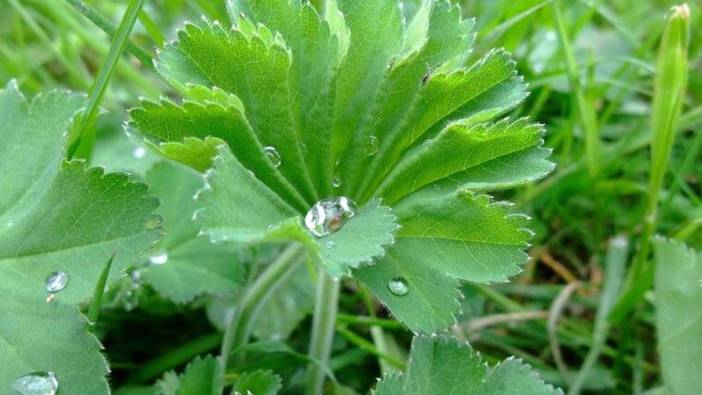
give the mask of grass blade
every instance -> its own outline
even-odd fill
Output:
[[[94,8],[80,0],[64,0],[69,4],[77,11],[87,18],[110,37],[112,38],[116,36],[117,29],[110,21]],[[130,53],[138,59],[146,67],[153,69],[153,58],[147,51],[129,40],[127,43],[126,51]],[[151,29],[148,30],[151,34]]]
[[[99,278],[94,291],[93,297],[91,301],[88,313],[88,318],[91,325],[95,326],[97,322],[101,308],[102,304],[102,300],[104,293],[106,284],[116,253],[113,253],[107,262]]]
[[[568,77],[573,97],[573,104],[576,110],[585,135],[586,155],[587,163],[590,176],[594,177],[599,173],[601,161],[601,151],[598,126],[597,117],[593,104],[589,101],[580,81],[580,76],[578,66],[564,19],[562,13],[559,1],[552,4],[552,9],[560,40],[562,53],[566,63]],[[570,144],[567,142],[564,154],[568,154]],[[568,137],[572,140],[572,132]]]
[[[94,133],[85,136],[86,131],[97,116],[99,105],[112,75],[119,60],[127,45],[130,33],[133,28],[140,11],[146,0],[131,0],[119,26],[114,36],[110,50],[90,90],[87,109],[80,119],[77,128],[72,131],[72,135],[68,141],[68,159],[71,159],[82,145],[84,150],[89,154],[94,138]],[[84,144],[81,144],[81,139],[83,139]]]

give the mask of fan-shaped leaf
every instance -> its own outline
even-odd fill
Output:
[[[375,266],[358,268],[353,275],[368,284],[397,317],[416,330],[433,331],[452,322],[458,308],[457,281],[503,281],[520,270],[529,234],[522,230],[522,221],[503,207],[464,191],[487,191],[521,184],[541,178],[554,167],[547,159],[550,151],[542,148],[542,128],[525,120],[495,120],[526,98],[525,86],[509,54],[499,49],[471,58],[473,20],[462,19],[460,8],[445,0],[423,0],[413,12],[403,14],[397,0],[328,0],[323,15],[304,2],[281,0],[242,0],[228,4],[236,27],[230,32],[211,22],[188,26],[160,57],[159,69],[185,97],[182,125],[196,125],[205,109],[193,115],[189,99],[208,109],[218,106],[234,113],[216,115],[247,120],[245,150],[237,145],[237,139],[226,138],[227,125],[214,121],[216,128],[184,131],[170,147],[182,161],[203,169],[204,163],[194,159],[212,152],[213,136],[228,144],[229,150],[221,151],[209,179],[213,190],[202,196],[204,230],[214,239],[246,241],[296,240],[305,243],[332,275],[346,274],[363,262],[378,261]],[[348,196],[361,206],[361,212],[336,234],[316,240],[301,225],[301,218],[319,198]],[[275,147],[282,160],[279,169],[263,163],[265,146]],[[388,290],[388,282],[398,277],[406,280],[410,291],[399,297]],[[153,117],[158,110],[145,103],[141,118]],[[404,227],[398,232],[395,228],[393,217]]]

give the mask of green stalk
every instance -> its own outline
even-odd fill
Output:
[[[684,4],[673,8],[663,35],[659,49],[654,87],[654,94],[651,121],[652,134],[651,151],[652,160],[644,214],[642,219],[643,229],[638,251],[628,272],[624,290],[609,318],[615,322],[620,321],[631,311],[653,283],[654,265],[649,261],[650,241],[655,231],[658,213],[659,197],[667,170],[670,154],[674,143],[687,86],[688,68],[689,24],[689,7]]]
[[[72,158],[81,145],[88,155],[94,139],[94,133],[85,135],[87,129],[94,121],[97,116],[99,105],[110,79],[121,56],[124,51],[139,13],[144,4],[145,0],[130,0],[129,4],[122,19],[113,39],[109,52],[90,90],[87,109],[80,119],[78,126],[73,132],[68,141],[68,146],[67,155],[68,159]],[[80,143],[82,138],[83,144]]]
[[[594,177],[599,173],[601,152],[596,112],[591,102],[587,100],[587,97],[581,85],[577,62],[571,45],[569,36],[562,13],[559,2],[555,2],[552,6],[554,18],[558,31],[562,52],[566,62],[567,72],[571,89],[573,94],[573,104],[576,109],[585,137],[587,163],[590,176]],[[572,134],[570,134],[565,145],[570,147],[572,139]]]
[[[45,2],[41,4],[53,18],[65,24],[67,29],[76,34],[87,44],[87,46],[96,52],[102,57],[106,56],[109,51],[109,42],[105,42],[100,38],[96,36],[93,30],[88,28],[82,20],[83,15],[78,15],[71,13],[72,9],[69,4],[63,4],[59,2]],[[119,62],[116,67],[115,75],[120,74],[133,83],[144,93],[148,96],[157,96],[161,91],[155,87],[151,81],[139,70],[133,67],[130,63],[124,62]],[[150,55],[146,54],[149,61],[149,67],[153,67],[151,60]],[[112,28],[112,34],[108,37],[112,38],[116,29],[113,25]],[[129,45],[126,50],[129,51]]]
[[[80,0],[64,0],[76,10],[90,20],[94,24],[111,38],[115,36],[117,29],[109,20],[92,7]],[[140,60],[144,66],[153,69],[153,63],[151,55],[148,54],[148,52],[129,40],[127,44],[126,50]],[[151,29],[147,29],[151,35]]]
[[[220,352],[219,375],[215,375],[215,379],[223,379],[225,375],[229,357],[233,350],[239,348],[247,343],[259,311],[278,287],[284,282],[303,260],[306,253],[304,245],[295,243],[286,248],[282,253],[246,290],[238,305],[234,316],[231,320],[225,332]],[[223,393],[224,382],[220,380],[215,387],[220,389],[218,393]],[[241,353],[239,358],[244,358]]]
[[[340,289],[340,284],[339,280],[333,278],[328,275],[323,268],[319,268],[318,274],[315,309],[312,326],[312,333],[308,352],[308,356],[313,360],[319,361],[319,364],[309,364],[307,369],[305,393],[308,395],[319,395],[322,391],[325,375],[325,370],[321,367],[329,364],[332,343],[335,331],[335,323],[338,305],[338,300]]]

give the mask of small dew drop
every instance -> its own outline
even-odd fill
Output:
[[[142,147],[137,147],[133,150],[133,154],[134,158],[139,159],[141,159],[145,157],[146,153],[146,149]]]
[[[370,135],[368,139],[366,146],[366,154],[369,156],[374,156],[378,151],[378,140],[376,136]]]
[[[406,295],[409,291],[409,287],[406,279],[402,277],[395,277],[388,282],[387,286],[389,291],[393,294],[397,296],[402,296]]]
[[[341,197],[323,199],[314,204],[305,216],[304,223],[308,230],[318,237],[326,236],[339,230],[350,219],[356,215],[357,207],[355,203],[347,197]]]
[[[152,256],[149,258],[149,262],[154,265],[161,265],[167,263],[168,259],[169,258],[167,253],[163,253],[156,255]]]
[[[68,274],[62,271],[56,271],[48,275],[45,281],[45,290],[51,293],[55,293],[60,291],[64,289],[67,285],[69,280]]]
[[[15,392],[21,395],[56,395],[59,385],[59,383],[54,373],[49,371],[50,372],[35,372],[23,376],[14,381],[12,388]]]
[[[343,183],[341,178],[338,174],[334,176],[331,183],[334,188],[339,188],[341,187]]]
[[[335,247],[336,245],[336,243],[332,240],[328,240],[325,242],[325,246],[327,249],[331,249]]]
[[[281,157],[279,153],[274,146],[266,146],[264,149],[266,155],[274,167],[278,167],[281,165],[282,161]]]

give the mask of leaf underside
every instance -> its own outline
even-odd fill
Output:
[[[334,276],[350,274],[364,282],[389,308],[395,316],[416,331],[431,332],[450,324],[458,311],[457,284],[462,280],[481,282],[504,281],[519,271],[530,236],[523,219],[481,193],[517,186],[540,179],[554,169],[543,146],[543,128],[524,119],[502,119],[528,95],[508,52],[497,49],[478,57],[472,55],[474,21],[462,19],[460,8],[444,0],[424,1],[411,19],[405,21],[396,0],[359,1],[349,0],[328,1],[325,15],[319,15],[312,5],[296,0],[243,0],[232,3],[233,28],[206,21],[184,27],[177,40],[162,50],[157,69],[183,97],[182,103],[146,101],[132,112],[133,127],[167,156],[201,171],[212,165],[207,181],[212,190],[202,194],[203,229],[212,239],[245,242],[296,240],[308,245],[313,256]],[[378,211],[371,223],[349,222],[346,227],[366,230],[339,235],[331,252],[300,225],[302,217],[317,200],[336,196],[348,196],[367,212]],[[410,292],[401,297],[389,293],[387,281],[400,277],[407,281]],[[281,161],[271,160],[266,152],[276,151]]]

